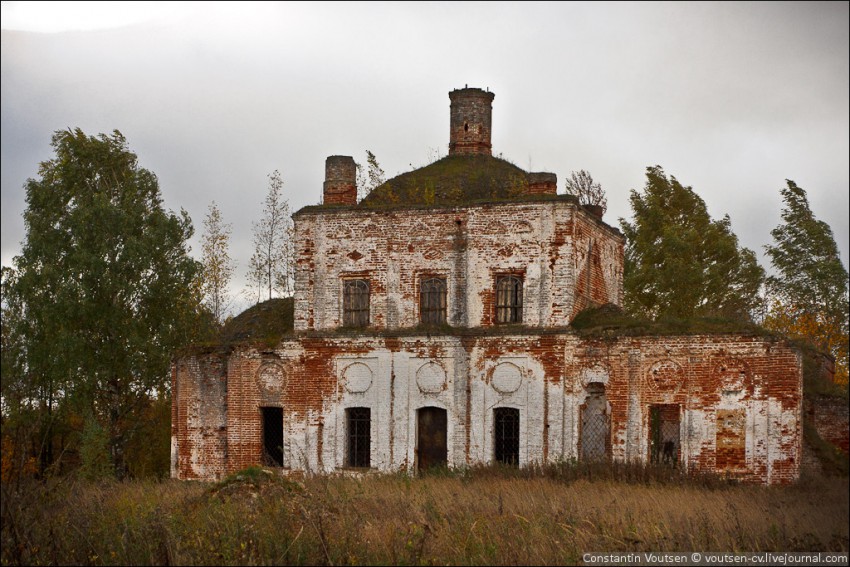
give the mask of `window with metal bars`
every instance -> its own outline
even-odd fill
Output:
[[[423,324],[442,324],[446,322],[447,299],[447,288],[445,278],[432,277],[432,278],[423,279],[420,284],[420,319]]]
[[[580,456],[583,461],[600,461],[608,458],[610,441],[608,405],[604,383],[591,383],[586,386],[587,397],[581,409],[580,434],[579,440],[580,448]]]
[[[361,408],[346,408],[347,443],[346,466],[366,468],[370,467],[370,444],[371,412],[370,408]]]
[[[278,407],[261,407],[263,434],[263,449],[262,462],[263,466],[278,467],[283,466],[283,419],[282,408]]]
[[[368,280],[344,280],[343,285],[343,325],[347,327],[365,327],[369,325],[369,316],[370,290]]]
[[[496,285],[496,323],[517,323],[522,321],[523,284],[522,279],[516,276],[506,276],[497,278]]]
[[[518,466],[519,462],[520,421],[519,410],[515,408],[496,408],[494,411],[494,449],[496,462],[514,466]]]

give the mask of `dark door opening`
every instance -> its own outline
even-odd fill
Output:
[[[261,407],[263,434],[263,447],[262,464],[265,466],[278,467],[283,467],[283,410],[279,407]]]
[[[662,463],[676,467],[679,461],[680,443],[680,406],[676,404],[658,404],[650,406],[649,422],[650,462],[654,464]]]
[[[496,462],[513,466],[519,466],[520,419],[519,409],[513,408],[496,408],[494,411],[494,454]]]
[[[420,472],[435,467],[443,467],[447,465],[447,413],[444,409],[433,407],[425,407],[418,410],[417,415],[417,467]]]

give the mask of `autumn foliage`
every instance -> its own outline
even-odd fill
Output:
[[[775,244],[764,247],[777,273],[766,281],[772,300],[764,325],[769,329],[781,332],[792,338],[806,340],[821,351],[830,354],[835,360],[835,381],[846,386],[848,379],[848,278],[848,272],[841,262],[832,231],[827,224],[816,219],[809,205],[805,191],[789,179],[781,191],[785,206],[782,211],[783,223],[771,232]]]

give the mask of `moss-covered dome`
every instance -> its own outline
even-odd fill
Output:
[[[273,298],[249,308],[226,323],[220,332],[220,343],[225,344],[260,341],[273,344],[279,341],[281,337],[293,331],[294,325],[294,298]]]
[[[524,196],[528,188],[528,173],[508,161],[487,155],[451,155],[419,169],[401,174],[376,187],[360,204],[366,207],[401,205],[451,205],[482,201],[514,199]]]

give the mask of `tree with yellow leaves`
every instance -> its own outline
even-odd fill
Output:
[[[203,291],[204,303],[213,315],[216,322],[221,323],[225,317],[231,301],[228,287],[234,267],[234,263],[229,254],[229,243],[231,232],[231,224],[223,222],[222,215],[214,200],[209,207],[209,211],[204,221],[205,230],[201,240],[203,272]]]

